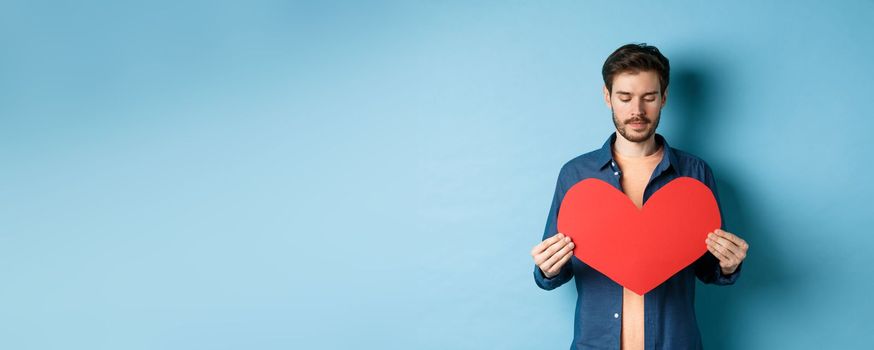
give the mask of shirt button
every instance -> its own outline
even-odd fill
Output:
[[[618,313],[614,313],[614,318],[619,318],[619,314]]]
[[[618,172],[614,172],[614,175],[619,175],[619,173]]]

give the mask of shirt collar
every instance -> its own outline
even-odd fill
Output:
[[[661,134],[656,133],[655,136],[656,144],[664,146],[664,154],[661,161],[654,171],[658,174],[666,170],[671,166],[677,167],[677,162],[676,155]],[[615,164],[613,157],[612,148],[616,138],[616,132],[612,132],[605,142],[601,149],[599,149],[596,157],[597,163],[602,170],[607,164]]]

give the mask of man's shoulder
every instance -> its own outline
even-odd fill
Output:
[[[674,157],[673,164],[678,175],[681,176],[685,176],[694,178],[705,183],[712,183],[713,177],[713,171],[707,162],[700,157],[691,153],[671,147],[671,151]]]
[[[578,173],[590,171],[595,171],[601,168],[605,164],[600,164],[603,160],[600,153],[601,149],[596,149],[577,156],[564,163],[561,169],[561,174]]]
[[[706,161],[702,158],[696,155],[686,151],[672,147],[671,146],[671,150],[676,160],[677,164],[681,169],[685,169],[691,171],[710,171],[710,168]]]

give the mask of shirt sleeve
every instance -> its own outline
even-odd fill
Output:
[[[557,218],[559,209],[566,190],[563,185],[566,167],[562,167],[556,183],[556,187],[550,210],[548,215],[545,229],[542,240],[544,240],[557,234]],[[574,276],[570,260],[561,269],[558,275],[546,279],[538,265],[534,264],[534,278],[537,286],[545,290],[552,290],[562,285],[570,280]]]
[[[726,285],[733,285],[739,277],[743,265],[743,261],[732,274],[728,275],[723,273],[719,265],[718,260],[713,254],[708,251],[694,263],[696,276],[705,284]]]
[[[724,274],[720,268],[718,259],[708,251],[694,263],[695,272],[697,277],[705,284],[726,285],[734,284],[740,275],[743,263],[739,264],[737,268],[732,274],[728,275]],[[702,167],[702,175],[703,183],[710,188],[717,203],[719,210],[721,219],[721,229],[727,231],[721,203],[719,199],[716,183],[712,170],[705,162],[701,161]]]

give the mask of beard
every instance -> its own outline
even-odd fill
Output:
[[[645,116],[641,116],[629,119],[622,122],[616,116],[612,109],[611,110],[612,117],[615,126],[620,135],[630,142],[644,142],[654,135],[660,121],[660,117],[658,115],[654,120]],[[648,127],[641,132],[639,133],[629,128],[628,124],[642,122]]]

